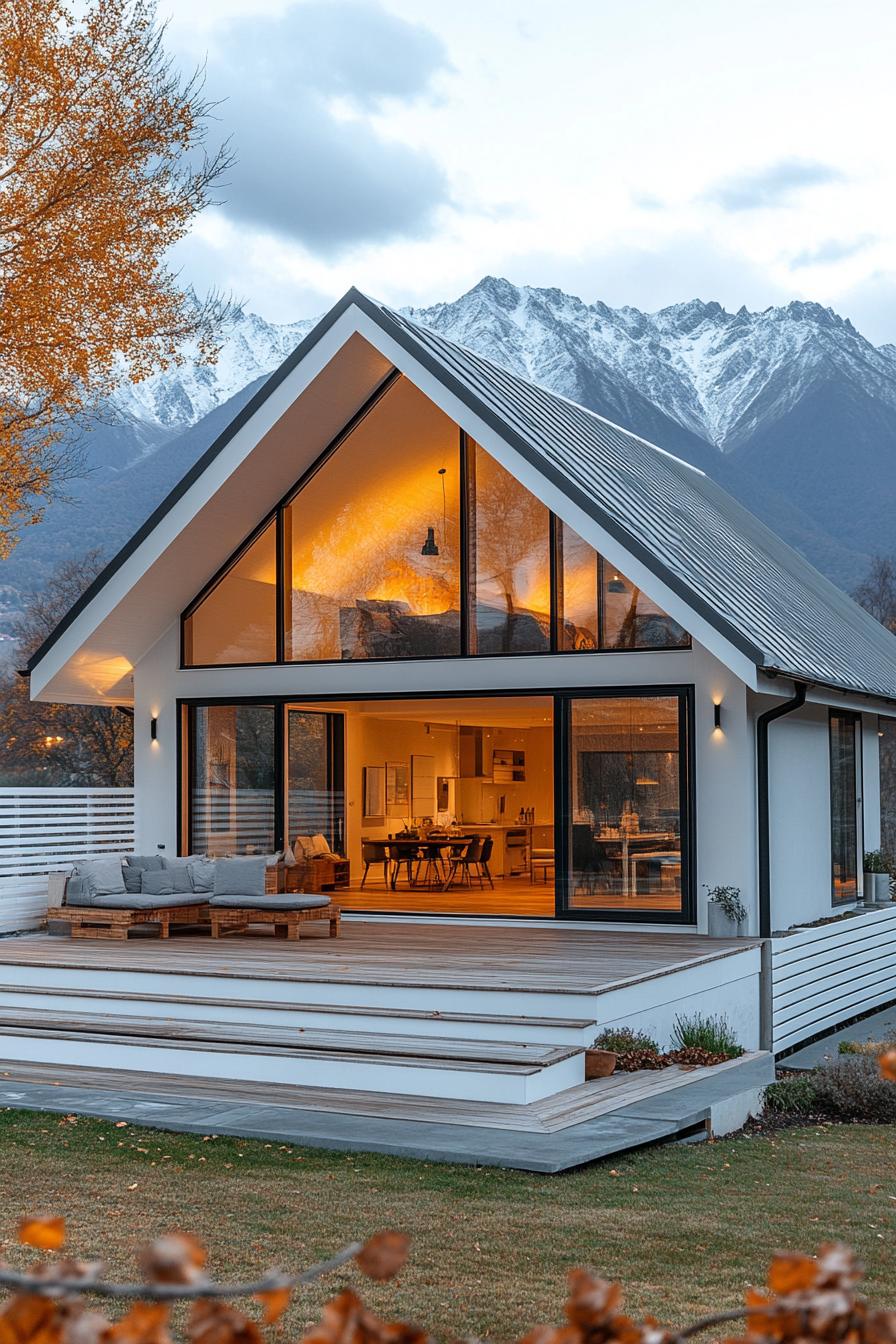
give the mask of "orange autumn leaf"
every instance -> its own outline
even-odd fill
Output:
[[[819,1277],[819,1267],[817,1261],[812,1257],[795,1253],[779,1253],[773,1260],[769,1270],[768,1285],[772,1292],[784,1296],[810,1288],[816,1283]]]
[[[42,1250],[58,1250],[65,1242],[65,1220],[61,1217],[27,1217],[20,1220],[18,1226],[18,1238],[21,1243]]]
[[[168,1328],[171,1306],[165,1303],[136,1302],[128,1312],[112,1324],[105,1337],[104,1344],[171,1344],[171,1337]]]
[[[202,1276],[207,1259],[207,1251],[196,1238],[184,1233],[172,1233],[156,1239],[144,1247],[140,1255],[140,1265],[145,1278],[150,1282],[170,1284],[189,1284],[197,1282]]]
[[[879,1066],[881,1077],[887,1080],[896,1082],[896,1049],[890,1049],[881,1055],[879,1061]]]
[[[62,1329],[59,1305],[56,1301],[34,1294],[21,1293],[15,1295],[5,1302],[0,1313],[0,1344],[60,1344]]]
[[[263,1304],[264,1310],[264,1320],[266,1324],[272,1324],[279,1320],[288,1307],[291,1299],[291,1289],[284,1287],[260,1292],[255,1295],[257,1300]]]
[[[355,1257],[356,1264],[363,1274],[377,1281],[383,1281],[393,1278],[401,1269],[407,1261],[410,1245],[409,1237],[402,1232],[387,1230],[376,1234],[366,1241]]]

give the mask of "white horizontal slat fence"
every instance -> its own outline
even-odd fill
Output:
[[[867,911],[814,928],[801,929],[789,935],[770,939],[772,1049],[777,1053],[884,1004],[896,999],[896,906]]]
[[[79,860],[133,850],[135,833],[134,812],[134,790],[130,788],[0,788],[0,934],[38,927],[47,914],[47,873],[66,869]]]

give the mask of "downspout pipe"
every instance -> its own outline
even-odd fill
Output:
[[[759,929],[760,937],[767,938],[771,936],[772,929],[770,855],[769,753],[769,725],[775,720],[791,714],[805,704],[808,687],[806,683],[794,681],[794,696],[757,717],[758,843]]]

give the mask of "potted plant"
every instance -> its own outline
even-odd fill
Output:
[[[724,937],[738,936],[744,932],[748,915],[747,910],[741,898],[740,889],[733,886],[716,886],[711,888],[704,884],[708,894],[708,932],[710,936]]]
[[[615,1070],[617,1057],[616,1052],[594,1046],[585,1050],[585,1081],[610,1076]]]
[[[884,855],[879,849],[864,853],[863,873],[864,905],[873,905],[889,903],[891,896],[891,874]]]

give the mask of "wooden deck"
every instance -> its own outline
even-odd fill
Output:
[[[700,1081],[736,1078],[745,1066],[768,1057],[754,1053],[712,1068],[679,1068],[616,1074],[609,1078],[590,1081],[527,1105],[502,1104],[298,1086],[96,1069],[65,1065],[34,1065],[0,1058],[0,1079],[4,1088],[23,1083],[70,1087],[100,1095],[107,1090],[127,1091],[159,1101],[181,1099],[237,1106],[241,1104],[389,1120],[549,1134],[556,1133],[640,1103],[648,1103]]]
[[[153,937],[135,937],[120,943],[77,941],[44,933],[0,940],[0,985],[4,966],[186,975],[312,983],[384,985],[450,989],[516,990],[566,994],[601,993],[612,987],[669,974],[701,962],[736,955],[756,945],[749,939],[716,939],[694,934],[595,930],[557,926],[547,928],[345,920],[340,939],[329,939],[325,925],[312,925],[299,943],[286,946],[261,930],[253,936],[214,942],[206,935],[180,933],[163,942]]]

